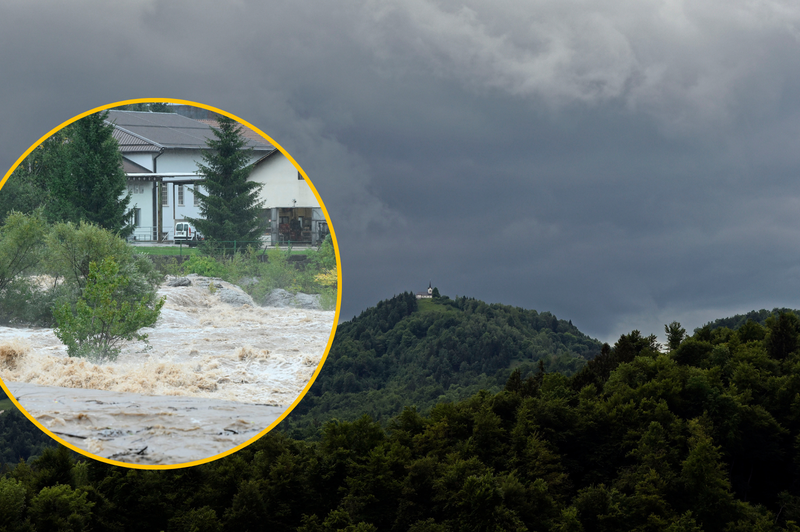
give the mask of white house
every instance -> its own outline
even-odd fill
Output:
[[[301,174],[281,152],[277,150],[265,155],[254,163],[249,179],[263,185],[260,196],[264,203],[264,215],[269,221],[269,232],[273,243],[295,242],[300,243],[316,244],[323,240],[329,231],[328,225],[319,202]]]
[[[215,138],[210,123],[193,119],[173,113],[162,113],[109,110],[107,120],[116,127],[113,135],[123,156],[123,166],[128,178],[128,188],[132,195],[131,205],[134,210],[134,221],[136,226],[133,237],[138,240],[172,240],[175,221],[189,217],[200,218],[199,206],[191,191],[193,184],[199,179],[197,163],[202,162],[202,150],[207,148],[206,140]],[[252,149],[251,164],[278,150],[258,135],[248,135],[248,147]]]

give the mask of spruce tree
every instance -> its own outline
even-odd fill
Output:
[[[206,141],[208,149],[203,151],[203,160],[205,164],[198,163],[199,173],[204,177],[196,184],[205,188],[203,193],[195,186],[193,191],[199,198],[201,218],[188,218],[204,236],[207,240],[220,242],[227,241],[237,241],[242,242],[258,240],[265,228],[265,223],[258,217],[264,202],[259,200],[259,193],[262,185],[248,180],[252,168],[248,165],[252,151],[246,148],[247,141],[240,133],[240,125],[230,118],[222,116],[218,120],[218,128],[214,128],[215,138]]]
[[[76,223],[83,220],[97,225],[123,237],[132,233],[131,212],[129,208],[130,195],[127,191],[127,178],[122,167],[122,158],[117,142],[113,137],[113,125],[106,122],[107,111],[90,115],[65,127],[63,137],[58,139],[57,152],[53,164],[48,170],[46,180],[50,188],[51,200],[45,212],[51,221],[68,221]]]

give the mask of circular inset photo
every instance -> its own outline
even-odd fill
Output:
[[[185,100],[139,99],[99,107],[61,124],[24,153],[0,183],[0,375],[3,391],[23,413],[49,435],[79,453],[111,464],[146,469],[166,469],[203,463],[233,453],[275,427],[303,397],[321,369],[337,326],[341,293],[341,269],[335,234],[324,204],[307,175],[285,150],[255,127],[219,109]]]

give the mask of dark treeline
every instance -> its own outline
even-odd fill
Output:
[[[355,531],[662,531],[725,532],[800,530],[800,356],[800,320],[790,313],[735,330],[718,328],[711,337],[689,337],[668,353],[637,331],[623,336],[571,377],[556,373],[514,371],[499,393],[480,392],[461,402],[437,404],[427,415],[408,407],[385,426],[366,417],[324,424],[319,441],[299,441],[275,431],[233,455],[201,466],[171,471],[143,471],[112,467],[95,461],[77,462],[63,448],[46,450],[38,459],[9,468],[0,479],[0,530],[220,531],[281,530],[304,532]]]
[[[17,410],[2,388],[0,388],[0,467],[6,464],[15,464],[21,460],[25,461],[38,456],[47,448],[55,445],[52,439],[35,426]],[[2,495],[0,495],[0,512],[2,509]]]
[[[546,371],[572,374],[600,352],[601,344],[582,333],[568,321],[558,319],[550,313],[497,304],[488,304],[473,298],[459,297],[453,300],[445,296],[418,301],[412,293],[403,293],[379,304],[338,327],[332,347],[323,369],[309,392],[289,417],[280,426],[293,437],[308,438],[316,434],[320,425],[329,419],[354,420],[367,412],[374,420],[385,421],[401,412],[404,406],[415,406],[425,413],[436,403],[465,399],[480,390],[500,391],[514,367],[526,373],[536,370],[541,360]]]
[[[767,319],[771,317],[776,317],[783,313],[791,313],[800,317],[800,311],[786,308],[776,308],[771,311],[763,309],[757,311],[753,310],[745,314],[739,314],[726,318],[717,319],[694,331],[697,332],[702,329],[707,329],[711,331],[718,328],[738,329],[750,321],[754,322],[761,325],[765,325]]]

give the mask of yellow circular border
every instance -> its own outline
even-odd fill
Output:
[[[249,440],[222,453],[201,460],[171,465],[152,465],[127,463],[100,457],[63,440],[46,428],[23,408],[0,378],[0,386],[20,411],[41,430],[63,445],[80,454],[112,465],[136,469],[155,470],[165,470],[189,467],[206,463],[225,457],[251,444],[278,425],[296,406],[304,397],[316,379],[326,360],[334,338],[341,309],[342,283],[341,260],[336,235],[327,210],[317,190],[305,172],[288,152],[260,129],[232,114],[212,106],[192,101],[170,98],[142,98],[125,100],[101,106],[75,116],[49,131],[20,156],[0,182],[0,189],[22,161],[39,145],[61,129],[82,118],[95,113],[124,105],[140,103],[159,103],[164,102],[188,105],[205,109],[228,117],[246,126],[261,135],[284,155],[302,175],[318,201],[328,224],[337,263],[337,300],[333,326],[323,355],[313,375],[301,393],[277,420]]]

